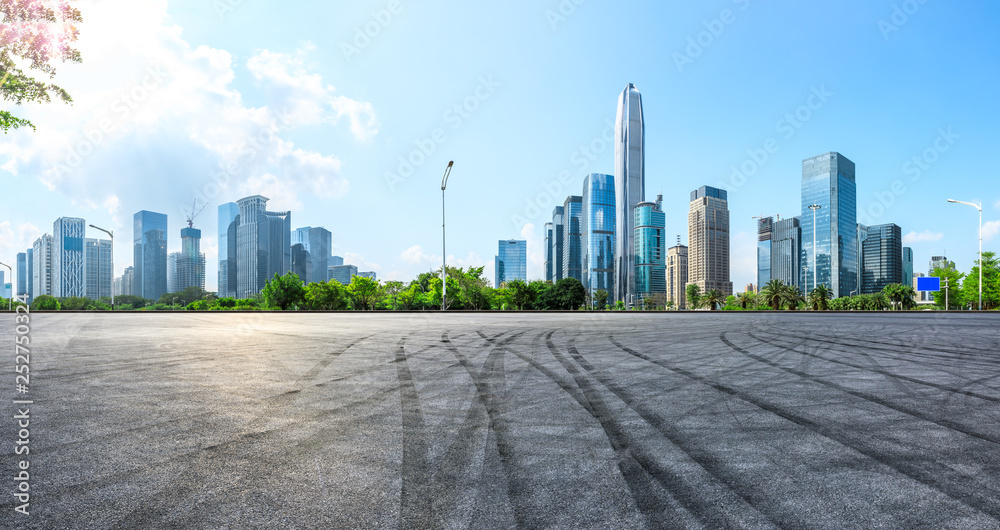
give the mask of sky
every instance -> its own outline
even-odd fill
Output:
[[[977,211],[945,202],[950,198],[983,204],[984,250],[1000,251],[1000,176],[993,161],[999,140],[1000,3],[968,0],[853,0],[822,2],[740,0],[686,1],[511,0],[503,2],[368,0],[290,3],[259,0],[77,0],[84,18],[78,43],[82,64],[58,64],[54,82],[69,91],[75,103],[1,105],[36,124],[37,131],[17,129],[0,138],[0,188],[5,206],[0,221],[0,261],[10,264],[61,216],[76,217],[116,232],[115,275],[132,263],[132,215],[140,209],[166,213],[169,221],[168,250],[180,250],[180,230],[194,205],[207,259],[206,288],[217,288],[217,205],[251,195],[265,195],[271,211],[291,210],[292,227],[322,226],[333,232],[333,253],[384,280],[407,280],[441,265],[441,176],[449,160],[456,161],[446,190],[448,264],[483,267],[491,279],[498,239],[528,239],[528,278],[543,278],[543,225],[568,195],[580,195],[585,174],[614,172],[613,126],[617,96],[632,82],[644,97],[646,200],[663,193],[668,241],[687,243],[688,194],[704,184],[730,192],[732,277],[736,292],[756,279],[756,216],[799,216],[802,159],[837,150],[856,164],[859,221],[868,224],[897,223],[914,251],[915,271],[924,271],[932,255],[946,255],[967,272],[978,255]]]

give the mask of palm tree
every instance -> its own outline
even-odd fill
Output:
[[[766,304],[770,306],[772,310],[779,310],[782,302],[782,294],[785,290],[786,286],[781,280],[771,279],[760,291],[760,296],[762,297]]]
[[[701,288],[696,284],[688,284],[686,288],[686,297],[687,307],[691,309],[698,309],[701,305]]]
[[[755,301],[755,295],[749,292],[738,293],[737,299],[743,309],[746,310],[748,306]]]
[[[708,306],[710,310],[714,311],[717,310],[717,306],[721,306],[725,303],[726,297],[718,290],[708,290],[702,300],[703,304]]]
[[[809,293],[809,303],[812,304],[813,310],[825,310],[829,309],[829,301],[832,297],[832,293],[828,287],[824,284],[820,284]]]
[[[800,303],[804,303],[805,299],[800,288],[791,284],[790,286],[786,286],[781,295],[781,300],[787,304],[789,310],[793,311],[797,309]]]

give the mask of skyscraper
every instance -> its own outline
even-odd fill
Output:
[[[204,290],[205,286],[205,267],[206,263],[205,256],[200,250],[201,230],[189,226],[181,230],[182,249],[178,254],[176,265],[176,291],[182,291],[190,287],[197,287]]]
[[[666,284],[667,301],[673,303],[673,307],[677,309],[682,309],[686,308],[686,286],[689,278],[688,269],[688,247],[679,244],[667,250],[666,267]]]
[[[552,246],[550,251],[553,258],[552,264],[553,270],[551,281],[555,282],[563,278],[563,269],[565,248],[564,241],[565,234],[564,231],[564,206],[556,206],[553,211],[553,237],[551,241]]]
[[[313,263],[309,252],[307,251],[304,243],[293,243],[291,250],[292,260],[292,267],[291,272],[297,275],[304,283],[308,284],[312,273],[311,271]],[[295,238],[295,232],[293,232],[293,242]]]
[[[167,292],[170,293],[178,292],[177,283],[177,265],[181,252],[168,253],[167,266]]]
[[[688,283],[698,285],[703,294],[711,290],[719,290],[725,296],[733,294],[733,285],[730,279],[730,235],[727,191],[707,186],[703,186],[691,193],[688,218],[689,236],[689,253],[688,262],[689,278]]]
[[[913,251],[911,247],[902,247],[903,261],[902,267],[903,271],[903,285],[906,286],[915,287],[913,280]]]
[[[773,217],[765,217],[758,220],[757,267],[757,285],[760,286],[766,285],[771,278],[771,258],[772,238],[774,219]]]
[[[665,216],[661,209],[659,203],[641,202],[634,208],[635,287],[635,298],[633,306],[641,306],[644,298],[666,294],[665,263]]]
[[[499,288],[504,282],[518,279],[523,281],[527,281],[526,258],[526,240],[500,240],[498,243],[498,254],[495,258],[495,287]]]
[[[257,195],[244,198],[237,201],[239,208],[238,224],[235,231],[236,247],[237,296],[244,297],[259,293],[274,275],[282,275],[291,270],[291,241],[290,212],[269,212],[265,209],[268,198]]]
[[[86,250],[85,263],[86,281],[86,297],[93,300],[97,300],[101,298],[110,298],[112,294],[113,283],[112,252],[111,241],[89,238],[85,240]]]
[[[16,255],[16,286],[14,295],[17,297],[28,297],[28,283],[27,278],[28,276],[27,253],[23,252]]]
[[[134,250],[134,295],[153,300],[157,300],[167,292],[167,215],[143,210],[134,214],[133,234]]]
[[[582,245],[582,232],[581,228],[583,212],[582,196],[568,196],[564,203],[563,246],[564,244],[562,278],[573,278],[582,281],[583,256]]]
[[[619,96],[615,127],[615,207],[616,211],[615,288],[614,301],[627,301],[630,294],[634,292],[634,262],[635,254],[633,241],[634,233],[634,207],[644,200],[644,126],[641,96],[636,87],[630,83]]]
[[[553,237],[553,223],[549,222],[550,223],[545,223],[543,231],[545,236],[544,245],[545,259],[544,263],[545,281],[553,281],[553,254],[552,254],[554,246]]]
[[[350,284],[353,276],[358,275],[358,268],[353,265],[347,265],[341,264],[339,265],[331,265],[329,268],[329,272],[330,280],[334,280],[346,286]]]
[[[933,256],[929,263],[929,269],[928,276],[934,276],[934,270],[939,268],[946,269],[955,269],[955,264],[953,261],[949,261],[946,256]]]
[[[28,304],[33,303],[34,293],[34,253],[33,248],[26,249],[27,262],[26,271],[27,290]]]
[[[880,292],[888,284],[903,284],[903,265],[901,228],[893,223],[867,227],[867,236],[862,243],[863,262],[862,283],[860,290],[861,294],[872,294]]]
[[[857,289],[858,269],[857,211],[856,196],[855,164],[839,153],[831,152],[803,160],[802,167],[802,254],[801,265],[810,269],[808,281],[803,277],[803,291],[809,292],[818,284],[828,285],[834,297],[847,296]],[[814,212],[809,209],[810,205],[818,205],[819,209],[815,211],[815,228],[813,223]]]
[[[53,243],[53,237],[48,234],[44,234],[37,239],[33,245],[33,257],[34,261],[32,271],[33,297],[36,298],[43,295],[52,295],[52,263],[51,259]]]
[[[234,201],[218,206],[218,297],[237,297],[235,254],[235,231],[240,209]]]
[[[115,296],[131,296],[135,294],[134,287],[134,267],[130,266],[124,269],[123,275],[115,279]]]
[[[583,274],[582,281],[584,285],[592,295],[602,289],[608,293],[609,298],[614,295],[614,254],[616,246],[615,231],[616,220],[614,182],[614,175],[591,173],[585,177],[582,198],[582,224],[581,229]]]
[[[85,253],[84,249],[85,227],[85,221],[80,218],[61,217],[55,221],[53,227],[52,268],[52,294],[56,297],[86,297]]]
[[[801,217],[795,217],[778,221],[772,226],[770,253],[771,251],[770,279],[779,280],[788,285],[801,287],[800,279],[801,269]],[[758,289],[762,288],[767,284],[758,284]]]
[[[292,245],[302,244],[304,251],[308,253],[309,265],[306,269],[306,275],[299,278],[308,283],[326,281],[328,276],[329,259],[331,255],[332,243],[332,233],[322,227],[303,227],[292,232]]]

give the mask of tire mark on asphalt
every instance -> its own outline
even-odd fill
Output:
[[[995,499],[1000,496],[1000,491],[982,491],[989,486],[982,484],[968,485],[968,476],[959,472],[944,464],[935,465],[932,470],[913,463],[912,454],[901,449],[896,453],[859,434],[854,434],[848,429],[835,429],[793,411],[784,409],[761,397],[752,395],[737,388],[665,363],[624,346],[612,339],[613,344],[627,353],[662,367],[677,374],[694,380],[798,425],[816,434],[867,457],[874,462],[899,473],[972,509],[1000,520],[1000,505],[995,504]]]
[[[420,402],[408,364],[405,352],[405,336],[399,341],[395,356],[401,409],[402,439],[401,485],[399,518],[401,528],[435,528],[440,526],[438,515],[432,508],[432,498],[430,484],[431,471],[428,454],[427,432],[420,408]]]

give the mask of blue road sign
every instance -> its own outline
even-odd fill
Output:
[[[941,292],[941,279],[937,277],[917,277],[917,291]]]

